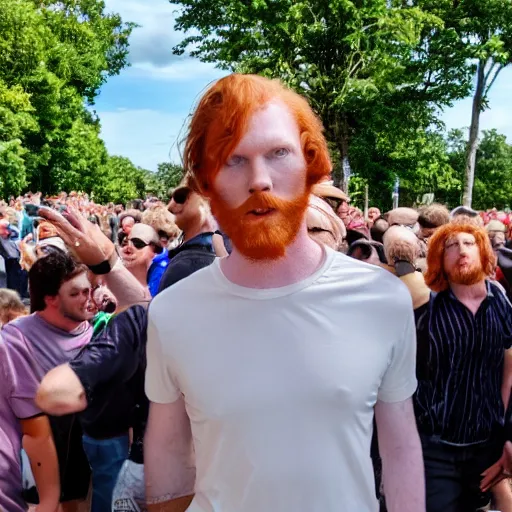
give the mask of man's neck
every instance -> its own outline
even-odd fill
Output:
[[[278,260],[267,260],[257,261],[248,259],[234,248],[231,255],[221,260],[221,268],[227,279],[233,283],[245,287],[258,289],[279,288],[299,282],[307,278],[317,271],[324,261],[325,249],[310,238],[304,224],[295,241],[287,248],[285,256]]]
[[[65,317],[60,314],[53,312],[46,308],[45,310],[37,312],[38,315],[49,324],[60,329],[64,331],[71,332],[77,328],[85,322],[77,322],[72,320]]]
[[[485,279],[473,285],[462,285],[449,282],[451,290],[457,299],[463,304],[475,315],[483,301],[484,301],[487,295],[487,289]]]
[[[206,223],[201,223],[203,224],[198,224],[194,226],[192,226],[185,231],[184,230],[183,243],[184,243],[203,233],[211,231]]]

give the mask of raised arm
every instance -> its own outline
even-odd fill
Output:
[[[380,454],[382,459],[384,491],[388,512],[400,512],[406,510],[410,512],[425,512],[426,508],[425,492],[424,469],[421,444],[418,433],[411,398],[395,403],[377,402],[375,408]]]
[[[180,398],[172,404],[151,403],[144,442],[146,491],[146,499],[149,512],[182,512],[186,510],[192,501],[195,482],[195,469],[190,422],[185,409],[184,400]]]

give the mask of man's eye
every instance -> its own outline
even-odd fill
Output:
[[[280,148],[274,151],[274,156],[280,158],[287,156],[289,154],[289,150],[285,148]]]
[[[227,160],[226,165],[230,167],[236,166],[240,164],[243,160],[243,157],[237,155],[233,155]]]

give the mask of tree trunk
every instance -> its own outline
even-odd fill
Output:
[[[335,185],[342,189],[346,193],[348,193],[348,180],[346,175],[344,166],[345,162],[348,162],[349,140],[349,136],[348,123],[346,117],[342,116],[337,125],[336,133],[337,145],[340,155],[340,159],[339,168],[336,173],[338,180],[335,179]]]
[[[478,64],[477,73],[477,82],[473,100],[471,123],[469,132],[469,136],[466,159],[463,201],[463,206],[471,207],[472,203],[472,198],[476,160],[476,155],[478,147],[479,123],[483,97],[485,89],[485,69],[486,61],[480,60]]]

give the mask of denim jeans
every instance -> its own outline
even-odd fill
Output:
[[[445,444],[433,437],[421,437],[425,469],[427,512],[474,512],[486,506],[490,500],[490,494],[481,492],[479,488],[482,472],[499,459],[503,447],[501,442],[488,442],[471,446],[454,446]]]
[[[119,473],[129,453],[129,440],[128,435],[107,439],[94,439],[84,435],[83,438],[83,446],[91,467],[92,473],[92,501],[91,512],[111,512],[113,491],[116,484]]]

